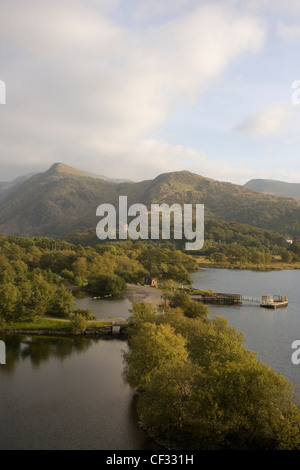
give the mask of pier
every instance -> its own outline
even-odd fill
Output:
[[[227,305],[243,305],[243,302],[253,302],[258,304],[264,308],[273,308],[273,309],[286,307],[288,304],[288,300],[286,296],[278,295],[264,295],[260,298],[239,294],[217,293],[208,292],[206,293],[196,294],[192,294],[191,297],[193,300],[200,301],[206,304]]]

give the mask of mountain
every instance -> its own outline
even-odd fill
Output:
[[[292,198],[300,201],[300,183],[289,183],[276,180],[268,179],[253,179],[249,181],[243,186],[262,193],[273,195],[280,197]]]
[[[0,182],[0,194],[3,192],[7,192],[10,190],[15,188],[24,181],[34,175],[34,173],[31,173],[21,176],[10,182]]]
[[[111,182],[115,183],[130,182],[130,180],[124,179],[118,179],[106,177],[105,175],[99,175],[89,172],[82,170],[78,170],[65,164],[60,163],[56,163],[51,166],[49,170],[48,169],[49,174],[54,172],[55,173],[59,173],[77,176],[87,176],[93,178]]]
[[[104,175],[100,175],[89,172],[82,170],[77,170],[65,164],[59,163],[55,163],[51,168],[59,173],[72,174],[79,176],[88,176],[94,178],[112,182],[116,183],[129,182],[131,181],[127,179],[120,179],[110,178]],[[30,173],[21,176],[10,182],[0,182],[0,192],[5,189],[5,191],[14,187],[21,183],[37,173]]]
[[[205,205],[205,218],[245,224],[291,235],[300,235],[300,201],[282,198],[260,193],[249,188],[206,178],[186,171],[182,171],[162,174],[152,180],[148,180],[135,183],[131,182],[116,183],[88,176],[83,172],[57,162],[44,173],[35,174],[16,185],[8,191],[0,191],[0,233],[28,236],[41,236],[62,237],[76,230],[95,229],[99,219],[96,215],[96,208],[103,203],[113,203],[117,208],[119,195],[128,195],[128,205],[135,203],[146,204],[149,209],[152,203],[182,204],[187,203],[200,203]]]
[[[111,178],[104,175],[99,175],[89,172],[83,171],[84,175],[87,176],[94,178],[103,180],[113,182],[119,184],[117,183],[127,182],[131,182],[131,180],[125,179],[123,179]]]

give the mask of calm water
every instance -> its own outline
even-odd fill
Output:
[[[126,319],[131,315],[130,309],[132,308],[131,302],[128,300],[123,298],[119,298],[97,299],[95,300],[89,297],[75,298],[76,309],[77,308],[89,309],[92,310],[94,315],[99,319],[107,319],[111,318]]]
[[[155,445],[138,426],[133,399],[133,392],[123,379],[122,351],[127,348],[127,343],[119,340],[76,338],[50,338],[11,336],[2,338],[7,343],[7,364],[0,367],[0,449],[80,449],[129,450],[154,449]],[[225,316],[230,324],[246,334],[246,347],[257,352],[259,358],[296,384],[300,386],[300,367],[291,363],[291,344],[296,339],[300,339],[300,271],[255,272],[249,271],[206,269],[192,275],[196,288],[212,289],[218,292],[237,293],[259,297],[265,294],[282,294],[288,296],[289,306],[284,309],[273,310],[263,309],[254,304],[240,307],[224,306],[210,306],[211,316],[218,315]],[[99,319],[113,316],[127,319],[131,303],[126,300],[91,300],[86,298],[76,300],[77,308],[91,308]]]
[[[291,346],[293,341],[300,338],[300,270],[291,270],[264,272],[217,269],[204,269],[192,275],[194,287],[204,289],[211,289],[217,292],[240,294],[258,297],[263,295],[276,294],[287,295],[289,302],[288,308],[274,309],[259,308],[259,304],[246,303],[242,306],[218,306],[208,305],[211,316],[218,315],[226,317],[231,325],[236,327],[238,331],[245,333],[246,341],[244,346],[258,353],[257,357],[290,380],[299,387],[300,383],[300,365],[294,365],[291,360],[292,351]]]
[[[126,341],[78,338],[73,339],[29,337],[14,336],[5,338],[7,346],[7,364],[0,367],[0,449],[74,449],[135,450],[157,448],[137,425],[137,419],[133,402],[133,393],[122,377],[122,350],[126,348]]]

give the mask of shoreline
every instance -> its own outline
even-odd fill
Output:
[[[126,338],[126,322],[121,322],[116,318],[109,320],[109,324],[98,326],[99,327],[88,326],[84,332],[76,334],[71,331],[71,327],[53,326],[52,325],[46,326],[33,325],[32,322],[28,322],[28,328],[25,323],[15,328],[11,327],[5,328],[0,334],[17,335],[51,336],[70,337],[101,337]],[[128,300],[131,302],[144,302],[153,304],[158,310],[162,305],[163,300],[162,295],[162,288],[140,285],[128,284],[126,290],[122,295],[123,298]],[[66,322],[67,320],[52,318],[51,319],[47,318],[47,320],[53,320],[53,322]]]
[[[15,335],[49,336],[72,337],[106,337],[110,336],[114,338],[119,337],[126,338],[126,325],[118,325],[116,326],[120,326],[119,332],[113,332],[114,323],[113,325],[94,329],[96,328],[88,328],[83,332],[78,334],[72,333],[71,329],[55,329],[47,328],[48,329],[37,328],[34,329],[30,328],[8,329],[0,333],[4,335]]]
[[[123,293],[123,297],[132,302],[144,302],[153,304],[157,309],[163,305],[163,290],[158,287],[155,287],[144,285],[127,284],[127,290]]]
[[[298,264],[294,266],[289,264],[283,265],[271,265],[261,266],[245,265],[239,266],[227,264],[222,265],[215,263],[199,263],[199,270],[207,268],[218,269],[223,269],[240,270],[244,271],[245,270],[261,272],[275,271],[292,270],[299,270],[300,268],[300,264]]]
[[[66,329],[36,328],[25,328],[7,329],[1,332],[0,334],[7,335],[18,335],[41,336],[50,336],[73,337],[97,337],[110,336],[113,338],[126,338],[126,324],[122,325],[117,325],[113,324],[110,326],[104,326],[100,328],[87,328],[84,332],[80,333],[72,333],[71,329],[64,328]],[[120,327],[118,332],[116,332],[112,329],[117,326]]]

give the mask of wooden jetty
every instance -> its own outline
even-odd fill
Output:
[[[191,295],[192,299],[195,300],[210,304],[227,305],[242,305],[242,302],[241,295],[237,294],[214,293],[213,293],[209,292],[208,293],[194,294]]]
[[[286,307],[288,304],[288,300],[286,296],[278,295],[265,295],[260,298],[256,297],[247,296],[239,294],[218,293],[208,292],[204,292],[200,294],[192,294],[191,297],[193,300],[200,301],[206,304],[229,305],[243,305],[243,301],[249,302],[253,302],[258,303],[260,307],[269,308],[273,308],[273,309]]]

